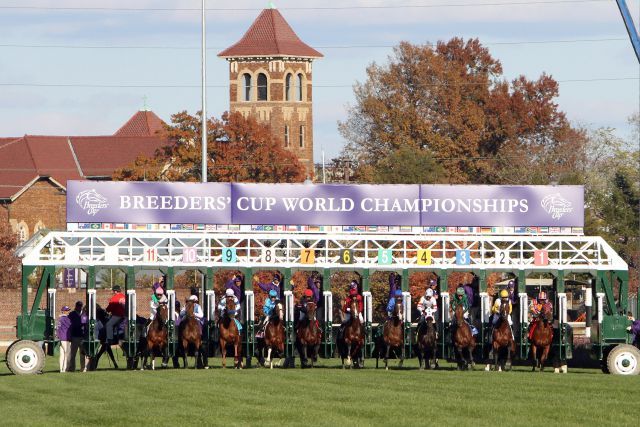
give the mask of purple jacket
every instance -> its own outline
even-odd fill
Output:
[[[389,277],[389,299],[395,298],[395,293],[396,289],[398,289],[399,280],[395,280],[400,276],[394,274],[390,274]]]
[[[318,286],[315,284],[314,279],[313,277],[309,277],[307,281],[307,284],[308,288],[312,290],[313,294],[313,300],[317,305],[319,302],[320,298]]]
[[[632,321],[631,329],[631,333],[635,335],[635,338],[636,340],[640,338],[640,319],[633,322]]]
[[[63,341],[71,341],[71,336],[70,331],[71,325],[71,321],[67,315],[63,315],[58,319],[57,328],[57,336],[58,340]]]
[[[259,288],[265,292],[267,293],[272,290],[275,290],[278,294],[280,297],[280,287],[279,285],[275,285],[272,281],[268,283],[258,283]]]
[[[234,293],[234,294],[240,303],[242,303],[243,299],[242,292],[241,288],[237,285],[236,286],[235,280],[232,278],[226,282],[225,286],[225,290],[228,289],[232,289]]]
[[[69,322],[70,320],[70,325],[69,334],[71,338],[78,337],[84,337],[85,324],[83,323],[81,314],[74,310],[68,316]]]
[[[467,298],[468,305],[469,307],[473,307],[474,301],[474,292],[473,288],[470,285],[466,284],[463,287],[465,291]]]

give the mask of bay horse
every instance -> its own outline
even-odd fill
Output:
[[[219,344],[222,357],[222,367],[226,369],[226,364],[227,346],[232,344],[234,352],[234,368],[238,369],[242,369],[242,336],[236,324],[235,317],[237,312],[233,296],[226,296],[226,308],[223,315],[219,320],[218,326],[219,332]]]
[[[553,340],[553,329],[550,320],[552,315],[548,309],[543,309],[544,311],[537,316],[531,326],[532,330],[529,336],[531,344],[532,364],[532,372],[539,368],[541,373],[544,369],[544,365],[547,359]],[[537,357],[539,351],[539,358]]]
[[[400,368],[402,367],[405,355],[404,340],[404,328],[402,316],[403,309],[403,305],[400,300],[396,299],[392,318],[387,320],[384,324],[382,341],[385,349],[385,356],[384,358],[385,370],[388,370],[388,362],[389,354],[392,348],[401,348],[400,359],[398,366]],[[376,361],[376,368],[378,367],[379,351]]]
[[[284,315],[283,304],[279,300],[275,302],[275,306],[272,314],[265,329],[264,337],[262,341],[259,349],[261,364],[265,366],[264,352],[265,348],[267,352],[266,361],[272,370],[273,368],[273,364],[272,353],[275,352],[280,358],[278,365],[279,366],[285,351],[285,338]]]
[[[101,356],[106,352],[113,365],[114,369],[118,369],[118,365],[115,359],[110,343],[107,343],[106,336],[106,325],[109,319],[109,314],[100,305],[96,304],[96,320],[97,338],[100,343],[100,348],[98,352],[94,357],[90,357],[86,369],[91,371],[96,370]]]
[[[356,299],[354,298],[351,303],[350,310],[351,315],[350,322],[345,327],[339,344],[341,344],[341,348],[340,352],[342,361],[342,368],[345,369],[345,357],[347,360],[347,365],[352,368],[355,360],[359,367],[363,367],[363,361],[360,352],[364,345],[364,328],[359,318],[358,305]]]
[[[147,345],[142,368],[143,370],[147,365],[148,356],[151,356],[151,369],[155,371],[155,358],[158,356],[162,356],[162,366],[163,368],[167,367],[168,358],[165,354],[168,343],[168,332],[167,321],[169,317],[169,311],[166,303],[161,303],[158,308],[154,319],[149,326],[147,334]]]
[[[473,352],[476,346],[476,340],[472,333],[471,328],[464,319],[464,308],[462,304],[459,304],[456,308],[455,313],[456,327],[453,336],[453,341],[457,364],[459,370],[464,370],[470,367],[473,371],[475,364],[473,360]]]
[[[300,321],[296,332],[302,367],[306,367],[310,358],[310,367],[313,368],[313,365],[316,360],[321,342],[321,331],[317,324],[316,315],[317,306],[312,300],[306,304],[306,318]]]
[[[417,331],[417,357],[418,355],[420,369],[435,369],[437,366],[437,343],[436,334],[437,330],[436,326],[433,322],[433,313],[428,309],[423,321],[418,324]]]
[[[194,316],[194,311],[195,301],[187,301],[185,305],[185,318],[180,322],[179,329],[179,339],[182,345],[183,369],[188,367],[187,357],[191,349],[193,355],[195,358],[195,367],[197,368],[202,367],[201,359],[202,331],[200,321]]]
[[[493,328],[492,341],[492,349],[494,361],[494,369],[499,372],[511,369],[511,355],[515,353],[515,344],[509,323],[509,303],[502,303],[500,307],[498,324]],[[507,358],[502,357],[501,363],[499,364],[501,353],[505,352],[502,350],[506,350]]]

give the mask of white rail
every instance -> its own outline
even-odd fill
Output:
[[[339,267],[393,269],[440,269],[467,270],[471,269],[538,270],[556,269],[573,270],[627,270],[627,264],[602,238],[589,236],[520,236],[406,235],[298,234],[266,233],[262,234],[206,233],[179,233],[97,232],[50,232],[17,251],[25,265],[88,266],[127,266],[154,267],[158,265],[195,268],[212,267],[309,267],[324,268]],[[349,257],[343,257],[345,250],[350,250]]]

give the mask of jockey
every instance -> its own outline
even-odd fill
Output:
[[[186,300],[194,302],[194,307],[193,312],[196,319],[200,322],[202,322],[204,315],[203,311],[201,307],[198,303],[198,299],[197,295],[192,295]],[[186,307],[180,311],[179,319],[182,320],[186,317]],[[225,307],[226,305],[226,297],[225,299]]]
[[[514,304],[518,303],[518,299],[517,295],[515,291],[515,282],[514,280],[510,280],[507,285],[509,294],[509,298],[512,304]]]
[[[532,300],[529,306],[529,322],[530,322],[528,335],[530,340],[532,339],[535,330],[535,326],[534,320],[540,317],[546,311],[547,320],[551,320],[553,312],[553,307],[551,303],[547,300],[547,295],[545,291],[540,291],[536,299],[532,299]]]
[[[401,276],[393,272],[389,275],[389,299],[390,299],[394,298],[397,289],[399,289],[401,285]]]
[[[431,322],[435,324],[436,323],[437,311],[438,310],[437,301],[431,288],[427,288],[425,292],[424,296],[422,296],[418,303],[417,308],[420,313],[420,322],[425,322],[427,317],[431,317],[432,318]]]
[[[262,321],[262,330],[265,330],[270,318],[273,314],[274,310],[276,306],[276,302],[278,298],[278,293],[274,290],[270,290],[268,296],[265,300],[263,307],[263,311],[264,317]]]
[[[305,319],[307,315],[307,303],[314,301],[314,295],[312,289],[305,289],[302,297],[296,307],[296,311],[298,312],[298,316],[296,316],[297,321],[296,323],[301,321]]]
[[[275,273],[271,283],[260,283],[257,275],[254,275],[253,279],[257,282],[260,289],[265,292],[275,291],[278,297],[280,296],[281,292],[280,284],[281,280],[281,276],[277,273]]]
[[[162,287],[160,286],[156,288],[154,293],[151,298],[150,305],[151,314],[150,315],[149,321],[153,321],[156,315],[158,308],[160,304],[167,304],[168,302],[167,298]]]
[[[362,297],[358,291],[358,284],[355,280],[351,282],[349,289],[349,294],[345,300],[343,307],[343,312],[345,315],[345,321],[343,322],[343,326],[351,320],[351,305],[354,300],[357,302],[358,316],[361,322],[363,322],[364,301]]]
[[[221,298],[218,304],[218,308],[220,317],[221,319],[223,317],[227,308],[226,306],[227,302],[227,298],[232,297],[235,305],[236,307],[236,313],[239,309],[239,301],[237,297],[235,295],[233,290],[228,288],[225,292],[225,297]],[[195,306],[194,308],[194,314],[195,312]]]
[[[454,314],[458,306],[463,306],[463,318],[469,325],[474,336],[477,335],[478,331],[471,323],[469,319],[469,308],[470,308],[465,290],[462,286],[458,286],[456,290],[455,295],[451,303],[451,310]]]
[[[389,319],[393,318],[393,313],[395,309],[395,306],[397,301],[401,303],[402,305],[402,290],[398,289],[396,289],[393,296],[389,299],[387,306],[387,314]],[[400,315],[402,318],[402,313]]]
[[[545,311],[549,314],[546,315],[548,316],[552,315],[553,311],[553,307],[551,303],[547,300],[547,296],[546,292],[542,291],[538,294],[537,299],[533,299],[530,304],[529,308],[530,322],[534,319],[538,317]]]
[[[495,327],[500,317],[500,311],[503,304],[508,304],[509,311],[508,312],[508,322],[510,329],[513,324],[511,316],[513,306],[509,297],[509,293],[506,289],[502,289],[499,294],[500,298],[496,298],[493,305],[491,309],[492,321],[492,325]]]

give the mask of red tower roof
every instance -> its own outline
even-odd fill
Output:
[[[277,9],[264,9],[241,39],[235,44],[219,53],[218,56],[223,58],[253,56],[292,56],[316,58],[324,57],[321,53],[304,43],[295,33]]]
[[[151,111],[137,111],[113,136],[131,137],[134,136],[156,136],[164,131],[164,123],[156,114]]]

